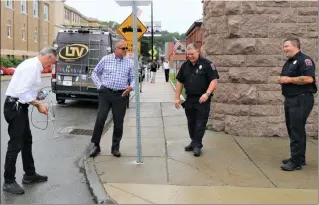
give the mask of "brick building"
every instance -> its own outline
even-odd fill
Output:
[[[186,43],[187,45],[191,43],[195,44],[198,48],[201,48],[202,44],[202,19],[198,19],[200,20],[195,21],[187,31],[186,34]]]

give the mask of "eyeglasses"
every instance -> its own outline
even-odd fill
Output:
[[[117,48],[123,50],[128,50],[128,47],[120,47],[122,48]]]

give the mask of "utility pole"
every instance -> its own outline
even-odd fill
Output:
[[[154,52],[153,54],[154,50],[153,52],[154,42],[154,38],[153,23],[153,1],[151,1],[151,53],[152,57],[151,55],[152,63],[154,59]]]

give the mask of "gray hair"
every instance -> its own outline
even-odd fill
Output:
[[[114,43],[114,49],[118,48],[118,46],[119,44],[124,42],[125,44],[126,41],[122,39],[118,39],[120,40],[116,40]]]
[[[198,52],[198,49],[196,45],[194,44],[188,44],[187,46],[187,50],[194,50]]]
[[[56,57],[57,56],[57,52],[56,49],[52,48],[54,47],[46,46],[48,47],[44,47],[40,52],[40,55],[43,56],[52,55]]]

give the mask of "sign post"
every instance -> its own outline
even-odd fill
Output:
[[[139,82],[138,47],[138,39],[141,38],[146,31],[146,27],[141,23],[137,17],[137,6],[145,6],[149,5],[152,0],[115,0],[121,6],[132,6],[132,14],[119,26],[118,30],[123,37],[128,41],[133,41],[133,53],[134,57],[135,77],[135,89],[136,111],[136,123],[137,145],[137,163],[143,163],[142,156],[141,134],[140,117],[140,96]],[[132,34],[133,31],[133,36]]]

